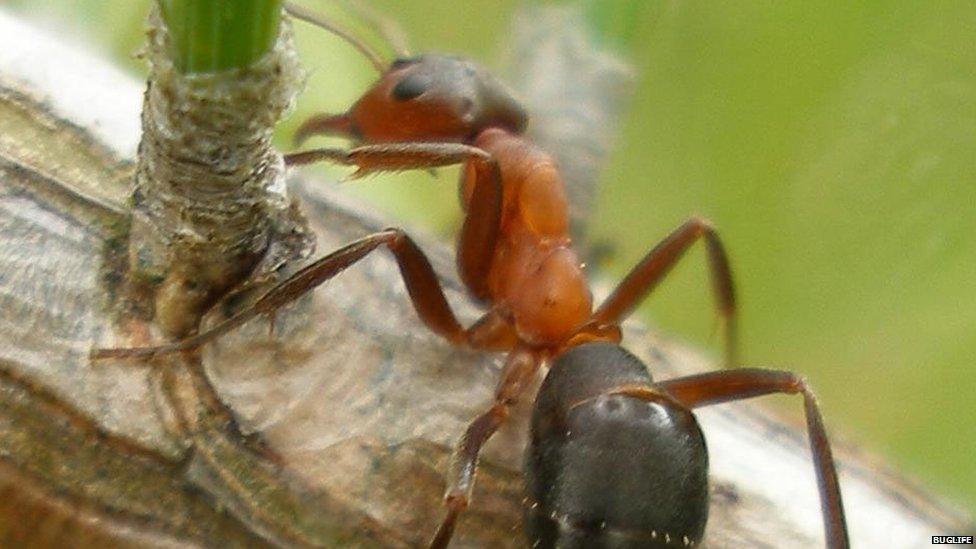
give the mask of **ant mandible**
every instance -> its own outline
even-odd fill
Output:
[[[570,246],[567,206],[560,175],[551,157],[523,136],[529,118],[504,86],[476,64],[458,57],[431,55],[399,58],[386,68],[374,52],[343,30],[300,7],[287,4],[290,14],[335,32],[365,54],[382,73],[378,81],[344,114],[312,116],[295,134],[298,141],[317,134],[341,136],[361,144],[351,149],[319,148],[286,155],[286,164],[299,165],[324,160],[357,167],[357,174],[462,164],[461,201],[465,214],[457,248],[457,270],[466,288],[488,311],[467,329],[459,323],[426,256],[404,231],[394,228],[364,237],[312,263],[267,292],[256,303],[208,331],[176,343],[154,347],[95,350],[93,358],[150,356],[194,349],[257,316],[272,313],[383,246],[395,257],[414,308],[426,326],[455,345],[508,353],[492,405],[469,424],[454,452],[445,498],[447,513],[429,547],[447,547],[459,516],[470,502],[479,452],[484,444],[507,419],[511,408],[546,363],[550,368],[535,400],[525,467],[525,529],[533,547],[583,546],[669,547],[698,545],[708,516],[707,449],[692,409],[774,393],[802,394],[820,496],[827,546],[833,549],[849,547],[840,490],[830,447],[814,395],[801,377],[786,371],[738,368],[654,382],[643,362],[621,347],[621,323],[664,277],[692,244],[704,238],[718,310],[725,320],[726,362],[735,365],[735,298],[729,263],[720,239],[707,221],[693,216],[654,247],[595,310],[579,258]]]

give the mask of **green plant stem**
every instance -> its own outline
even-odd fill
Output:
[[[163,16],[171,37],[175,64],[183,73],[205,73],[246,67],[270,49],[277,36],[281,10],[281,0],[159,0]]]

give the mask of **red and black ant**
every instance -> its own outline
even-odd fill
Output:
[[[176,343],[154,347],[96,350],[95,358],[151,356],[196,348],[250,319],[273,311],[340,273],[381,246],[394,255],[411,300],[423,324],[455,345],[508,353],[492,405],[470,423],[455,450],[445,498],[447,514],[429,545],[436,548],[448,546],[460,513],[469,505],[480,448],[506,420],[512,407],[546,363],[550,368],[535,400],[525,467],[525,528],[532,547],[647,547],[696,546],[702,539],[708,513],[707,449],[692,408],[778,393],[803,395],[828,547],[836,549],[849,547],[840,490],[830,447],[814,396],[801,377],[786,371],[738,368],[654,382],[643,363],[620,346],[620,324],[664,277],[692,244],[704,238],[719,313],[725,318],[726,362],[734,364],[735,298],[729,263],[721,241],[707,220],[692,217],[652,249],[595,310],[581,263],[569,242],[567,205],[559,172],[551,157],[523,136],[529,117],[508,91],[485,70],[457,56],[425,55],[395,60],[372,87],[344,114],[314,116],[297,131],[299,140],[315,134],[339,135],[361,144],[351,149],[319,148],[286,155],[287,164],[298,165],[324,160],[357,167],[357,173],[437,167],[462,163],[461,201],[465,216],[457,247],[457,269],[466,289],[488,312],[467,329],[459,323],[426,256],[405,232],[395,228],[366,236],[312,263],[266,293],[254,305],[206,332]],[[339,32],[379,65],[378,56],[347,34]],[[304,19],[324,23],[292,5],[289,10]]]

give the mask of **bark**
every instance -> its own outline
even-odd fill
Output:
[[[53,546],[70,539],[80,545],[233,545],[414,546],[425,542],[441,516],[440,499],[448,452],[468,421],[488,404],[498,372],[496,357],[453,349],[420,327],[390,257],[377,255],[275,316],[273,336],[265,319],[255,320],[194,356],[140,363],[89,363],[88,349],[131,339],[140,323],[123,324],[111,305],[125,261],[130,212],[124,204],[138,132],[140,85],[0,12],[0,382],[0,544]],[[712,510],[705,543],[710,547],[822,547],[820,514],[805,433],[799,423],[782,420],[750,402],[700,413],[712,460]],[[834,440],[851,533],[855,547],[919,547],[932,535],[972,533],[972,521],[836,436]],[[493,442],[482,462],[475,502],[458,529],[457,547],[512,547],[524,545],[518,533],[521,498],[519,472],[525,417],[518,417]],[[322,252],[386,225],[324,183],[292,179]],[[708,369],[710,364],[694,351],[634,324],[627,326],[625,345],[646,360],[657,379]],[[419,238],[448,287],[448,297],[469,320],[476,314],[453,274],[451,250],[430,238]],[[214,322],[240,304],[223,303],[204,322]],[[210,383],[221,401],[211,400]]]

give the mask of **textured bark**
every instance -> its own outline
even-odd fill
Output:
[[[467,422],[488,403],[498,372],[496,357],[453,349],[424,330],[413,313],[393,262],[385,255],[374,256],[276,316],[273,336],[265,319],[257,319],[193,356],[137,364],[88,362],[90,347],[131,340],[139,322],[126,324],[109,306],[125,254],[129,213],[124,203],[138,129],[140,86],[0,13],[0,445],[0,543],[54,546],[70,538],[82,545],[218,546],[231,545],[417,546],[430,535],[442,513],[439,503],[449,449]],[[712,511],[705,542],[710,547],[822,547],[820,515],[805,434],[799,425],[779,419],[754,404],[745,402],[700,413],[712,460]],[[862,547],[919,547],[933,534],[972,533],[972,522],[879,463],[834,437],[853,543]],[[518,533],[521,496],[519,472],[525,417],[517,417],[485,453],[474,504],[459,528],[457,547],[514,547],[524,545]],[[386,225],[324,184],[296,179],[291,182],[301,198],[322,252]],[[625,345],[646,360],[657,379],[708,369],[709,363],[695,352],[632,324],[627,329]],[[448,287],[448,297],[465,318],[473,318],[477,308],[466,301],[453,272],[450,249],[428,238],[419,238]],[[229,419],[207,393],[210,382],[234,416]],[[227,302],[207,315],[210,323],[235,309]],[[104,98],[75,104],[70,96],[78,92]]]

